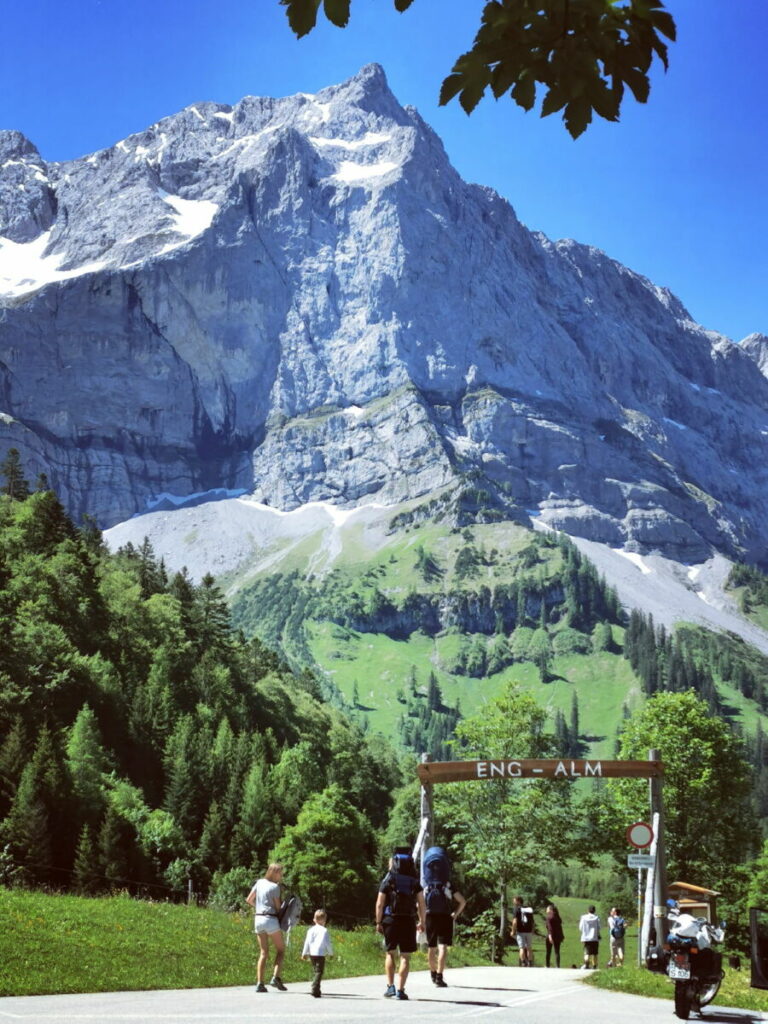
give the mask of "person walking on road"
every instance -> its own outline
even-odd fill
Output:
[[[280,885],[283,875],[283,864],[271,863],[268,868],[264,877],[256,881],[245,901],[255,909],[254,927],[260,948],[260,954],[257,965],[257,993],[266,993],[268,990],[264,982],[265,971],[269,956],[269,945],[271,940],[275,948],[274,974],[269,984],[280,991],[288,991],[280,978],[280,970],[285,952],[285,945],[279,918],[281,903]]]
[[[547,932],[546,939],[546,967],[551,967],[551,958],[553,950],[555,955],[555,966],[560,968],[560,948],[564,938],[563,924],[557,907],[552,903],[547,905],[545,919]]]
[[[532,941],[534,924],[533,909],[529,906],[523,906],[523,897],[519,895],[513,898],[514,908],[510,931],[511,936],[515,939],[519,952],[519,960],[520,966],[533,966]]]
[[[317,909],[313,916],[314,925],[307,932],[302,953],[302,960],[310,960],[313,967],[313,976],[311,988],[311,995],[316,998],[321,997],[321,982],[324,971],[326,956],[333,956],[333,949],[329,933],[326,927],[327,914],[323,909]]]
[[[429,967],[432,981],[436,987],[447,987],[444,975],[447,952],[453,943],[454,923],[466,906],[466,901],[462,894],[451,887],[451,865],[445,850],[441,846],[430,847],[425,853],[422,862],[422,878],[426,911],[426,931]]]
[[[426,917],[426,931],[428,950],[428,959],[432,981],[438,987],[448,987],[444,979],[444,973],[447,956],[447,952],[453,944],[454,924],[462,912],[466,904],[466,900],[459,891],[453,890],[451,896],[456,905],[455,909],[448,913],[438,913],[427,910]]]
[[[402,1000],[408,1000],[405,987],[410,965],[410,957],[417,947],[417,931],[425,931],[426,909],[422,887],[417,877],[412,857],[408,851],[401,849],[389,860],[389,869],[379,886],[375,909],[376,930],[384,935],[385,951],[385,971],[387,986],[384,995]],[[399,950],[400,956],[398,975],[398,988],[395,987],[395,953]]]
[[[626,923],[618,907],[613,907],[610,911],[607,922],[609,934],[610,952],[610,958],[607,965],[609,967],[623,966],[624,960],[624,952]]]
[[[590,905],[587,912],[580,917],[579,924],[580,937],[584,951],[584,962],[581,968],[583,970],[597,968],[600,937],[600,920],[595,911],[595,905]]]

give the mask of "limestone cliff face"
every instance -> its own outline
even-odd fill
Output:
[[[437,138],[414,110],[398,105],[377,65],[339,86],[283,99],[246,97],[233,108],[202,102],[106,150],[70,163],[46,164],[32,144],[15,132],[0,132],[0,448],[15,444],[23,454],[30,476],[45,470],[75,516],[88,511],[106,526],[140,511],[160,491],[181,495],[216,487],[248,489],[260,500],[288,510],[312,500],[391,503],[470,481],[499,505],[540,511],[547,521],[577,535],[695,561],[713,547],[762,561],[768,532],[768,383],[760,368],[759,345],[741,347],[696,325],[676,298],[592,248],[530,233],[498,194],[459,179]]]

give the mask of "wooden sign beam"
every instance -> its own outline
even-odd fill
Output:
[[[473,761],[439,762],[423,762],[417,766],[417,772],[422,785],[460,781],[528,778],[573,780],[581,778],[661,778],[663,774],[663,762],[656,760],[545,759],[519,759],[505,758]]]

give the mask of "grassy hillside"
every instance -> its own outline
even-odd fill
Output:
[[[284,651],[294,665],[312,665],[325,682],[326,694],[372,728],[409,746],[445,756],[444,738],[457,715],[472,714],[513,679],[556,716],[571,724],[577,710],[580,748],[593,756],[611,756],[622,719],[658,684],[648,678],[648,657],[653,657],[662,688],[697,687],[713,706],[752,737],[765,717],[767,697],[758,680],[768,678],[768,659],[732,635],[716,635],[698,627],[685,628],[685,673],[674,675],[669,636],[652,641],[653,653],[623,657],[625,617],[614,595],[568,541],[512,523],[480,524],[459,528],[435,521],[419,521],[411,511],[392,518],[388,533],[378,532],[375,547],[348,532],[334,554],[333,568],[315,577],[296,562],[275,564],[236,587],[230,595],[235,625]],[[428,712],[444,711],[445,721],[428,735]],[[538,652],[542,641],[549,651],[544,666]]]

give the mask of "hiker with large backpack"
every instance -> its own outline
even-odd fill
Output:
[[[409,999],[404,989],[410,966],[410,956],[417,948],[417,930],[424,931],[426,911],[422,887],[419,881],[411,854],[407,848],[398,848],[389,862],[389,869],[379,886],[375,909],[376,930],[384,936],[387,987],[384,995],[402,1000]],[[399,949],[400,955],[397,989],[395,985],[395,952]]]
[[[430,972],[433,983],[438,987],[447,987],[444,976],[447,951],[453,943],[454,922],[465,908],[466,901],[462,894],[451,887],[451,864],[443,847],[432,847],[425,852],[422,863],[422,874],[426,912],[426,931]]]

